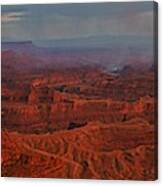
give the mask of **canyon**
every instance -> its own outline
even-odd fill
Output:
[[[14,51],[11,49],[2,51],[2,91],[1,95],[2,105],[1,113],[2,121],[2,176],[11,177],[34,177],[90,179],[121,179],[152,180],[156,180],[157,164],[157,107],[156,76],[154,70],[152,69],[153,65],[147,66],[143,64],[137,65],[126,64],[115,72],[106,70],[102,67],[96,64],[84,64],[78,63],[74,66],[59,66],[54,62],[58,58],[53,58],[54,61],[49,68],[49,62],[45,63],[44,59],[36,55],[19,53],[18,51]],[[65,60],[62,54],[62,62]],[[64,57],[68,61],[72,59]],[[92,59],[89,55],[88,61]],[[60,54],[56,54],[60,58]]]

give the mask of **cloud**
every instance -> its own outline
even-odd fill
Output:
[[[127,2],[125,5],[119,5],[118,3],[114,6],[108,3],[107,8],[102,5],[90,6],[85,10],[86,5],[83,5],[83,7],[79,6],[75,9],[74,7],[78,5],[58,5],[53,6],[53,5],[48,6],[42,5],[18,6],[8,6],[2,7],[2,27],[2,38],[12,38],[16,40],[29,40],[54,39],[73,38],[93,36],[111,35],[116,36],[133,36],[148,36],[153,37],[153,7],[151,3],[146,6],[142,7],[142,4],[136,8],[129,6]]]
[[[32,32],[37,34],[34,36],[37,38],[40,34],[40,38],[43,36],[48,39],[55,38],[59,39],[63,38],[82,37],[94,35],[100,36],[103,35],[109,35],[118,36],[122,35],[137,36],[153,36],[153,13],[152,11],[148,11],[146,12],[138,12],[134,13],[130,12],[120,17],[114,16],[116,17],[105,16],[84,18],[82,17],[68,17],[64,16],[54,15],[50,17],[46,17],[37,25],[38,21],[38,19],[36,24],[37,28],[35,25],[37,32]]]
[[[1,18],[1,22],[4,23],[9,23],[15,21],[19,21],[28,13],[24,12],[4,12],[6,13],[2,13]]]

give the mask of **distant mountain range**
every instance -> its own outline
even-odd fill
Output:
[[[78,38],[66,39],[53,39],[45,40],[25,41],[18,41],[12,42],[8,41],[2,42],[2,48],[4,44],[5,45],[10,45],[16,43],[16,44],[28,46],[33,44],[38,47],[55,48],[99,48],[110,48],[118,46],[129,47],[137,47],[143,48],[141,47],[149,48],[151,47],[152,49],[152,38],[148,37],[127,36],[91,36],[89,37]]]
[[[66,47],[89,48],[110,48],[115,47],[119,45],[119,46],[132,47],[141,47],[139,48],[146,47],[150,47],[150,45],[152,49],[152,39],[148,37],[127,36],[126,36],[93,36],[89,37],[78,38],[66,39],[57,39],[47,40],[33,41],[34,44],[38,46],[45,47],[58,47],[62,48]]]
[[[26,56],[32,56],[39,59],[44,60],[48,64],[60,64],[69,66],[71,64],[78,64],[76,63],[85,64],[95,64],[103,66],[107,71],[111,69],[121,69],[124,65],[131,64],[140,64],[151,65],[153,62],[153,46],[152,39],[147,37],[123,36],[113,36],[115,37],[108,36],[96,37],[92,37],[72,39],[65,39],[32,41],[28,41],[2,42],[2,51],[10,50],[22,55],[23,54]]]

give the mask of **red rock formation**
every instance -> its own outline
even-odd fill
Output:
[[[6,79],[3,75],[2,87],[2,176],[35,177],[74,178],[117,179],[155,180],[156,176],[156,163],[155,116],[155,105],[156,97],[154,97],[154,73],[146,71],[142,74],[135,71],[128,76],[124,74],[109,74],[98,69],[80,67],[75,69],[70,68],[44,71],[37,68],[30,68],[22,75],[18,65],[22,59],[22,66],[32,67],[28,63],[32,57],[27,56],[26,59],[14,53],[4,53],[2,68],[5,69],[4,75],[9,74]],[[16,63],[10,64],[12,56]],[[14,71],[10,66],[15,65]]]
[[[69,178],[83,178],[106,179],[122,179],[151,180],[155,179],[155,166],[156,166],[154,158],[154,130],[153,126],[141,124],[127,125],[104,125],[100,123],[93,123],[81,128],[70,131],[60,132],[55,134],[33,135],[23,135],[16,133],[2,133],[2,147],[4,150],[2,156],[2,176],[34,177],[46,177]],[[13,152],[12,157],[10,153],[11,149]]]

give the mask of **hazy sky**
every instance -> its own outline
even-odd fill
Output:
[[[3,5],[1,9],[2,35],[2,41],[7,40],[34,40],[53,39],[76,38],[80,37],[97,36],[109,35],[114,36],[121,36],[125,35],[134,36],[153,36],[153,1],[148,2],[116,3],[80,4],[68,4],[26,5]]]

